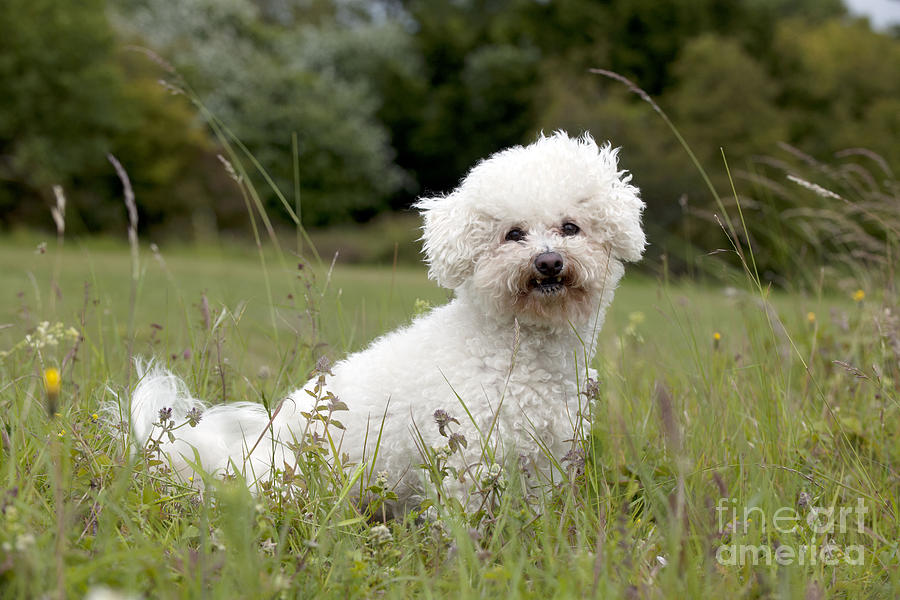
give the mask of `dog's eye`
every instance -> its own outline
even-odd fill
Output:
[[[526,236],[525,232],[519,228],[513,228],[505,235],[505,240],[518,242],[524,240]]]
[[[580,232],[580,228],[576,224],[569,222],[562,224],[561,230],[564,236],[571,236],[575,235]]]

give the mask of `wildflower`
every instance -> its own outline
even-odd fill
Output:
[[[17,536],[16,539],[16,550],[20,552],[24,552],[31,548],[35,543],[35,538],[33,534],[29,533],[24,533]]]
[[[57,435],[58,435],[59,438],[62,438],[66,435],[66,431],[64,430],[60,430]]]
[[[852,295],[853,300],[858,303],[863,301],[865,297],[865,292],[861,289],[857,289]]]
[[[315,371],[321,374],[327,374],[331,375],[330,369],[331,367],[331,363],[327,357],[323,355],[317,361],[315,367]]]
[[[58,346],[60,342],[69,339],[73,341],[80,337],[80,333],[74,327],[65,328],[64,324],[58,322],[52,325],[47,321],[42,321],[35,329],[32,333],[25,336],[23,342],[17,345],[14,349],[25,346],[38,350],[48,347],[54,347]]]
[[[713,333],[713,349],[718,350],[722,337],[721,333],[717,331]]]
[[[816,316],[814,312],[808,312],[807,315],[807,320],[810,324],[815,323],[816,319]]]
[[[393,537],[389,528],[385,524],[380,524],[370,528],[369,534],[372,540],[377,544],[381,545],[392,541]]]
[[[44,371],[44,380],[46,389],[48,394],[59,395],[61,379],[59,370],[51,367]]]
[[[483,491],[487,491],[502,492],[508,487],[508,481],[504,476],[503,471],[500,465],[496,463],[492,463],[486,474],[484,471],[481,475],[481,485]]]
[[[202,415],[202,410],[194,406],[186,415],[187,421],[191,427],[196,427],[199,423],[201,419]]]
[[[52,367],[44,370],[44,382],[47,395],[47,406],[48,414],[52,415],[56,414],[58,397],[60,392],[61,384],[61,377],[58,369]]]
[[[93,413],[91,416],[91,420],[94,424],[95,423],[99,420],[99,416],[97,413]]]
[[[161,424],[171,419],[172,413],[172,407],[165,407],[160,409],[159,410],[159,420]]]
[[[437,460],[447,459],[452,455],[453,451],[447,446],[440,447],[433,447],[432,450]]]
[[[433,413],[433,417],[438,425],[440,435],[447,437],[446,428],[451,422],[459,424],[459,421],[455,418],[451,416],[444,409],[438,409]]]

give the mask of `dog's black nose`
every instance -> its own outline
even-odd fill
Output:
[[[534,265],[537,271],[542,275],[546,277],[550,277],[558,275],[563,270],[563,259],[561,255],[555,252],[545,252],[535,257]]]

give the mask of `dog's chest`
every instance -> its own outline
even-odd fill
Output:
[[[564,399],[577,393],[576,384],[580,369],[586,370],[577,357],[584,355],[577,351],[575,336],[527,331],[521,331],[518,336],[499,331],[492,335],[469,339],[466,344],[470,372],[478,372],[478,385],[496,399],[502,395],[524,408],[537,406]]]

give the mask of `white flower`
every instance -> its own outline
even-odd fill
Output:
[[[18,552],[24,552],[34,545],[35,539],[33,535],[29,533],[19,535],[16,539],[16,543],[15,547]]]
[[[371,538],[378,544],[383,544],[391,541],[393,538],[391,531],[385,524],[379,524],[371,528],[369,532]]]

